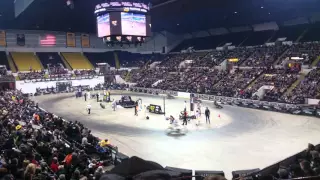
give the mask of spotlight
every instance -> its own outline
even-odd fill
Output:
[[[74,1],[72,0],[67,0],[66,2],[67,6],[71,9],[74,9]]]

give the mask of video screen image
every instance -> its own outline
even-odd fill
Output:
[[[122,32],[123,35],[127,35],[142,36],[146,36],[146,17],[145,15],[132,13],[121,12],[121,16]]]
[[[97,25],[98,37],[102,37],[109,36],[110,34],[110,18],[109,14],[103,14],[105,15],[98,16],[97,19]]]

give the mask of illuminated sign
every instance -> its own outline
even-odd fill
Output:
[[[39,44],[42,46],[55,46],[56,44],[56,37],[53,35],[47,34],[49,35],[42,35],[40,36],[40,40]]]
[[[229,62],[238,62],[240,60],[237,58],[231,58],[230,57]]]

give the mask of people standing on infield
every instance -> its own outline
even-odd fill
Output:
[[[116,100],[113,99],[112,105],[113,111],[116,111],[116,105],[117,107],[116,103]]]
[[[138,104],[136,104],[136,106],[134,108],[135,116],[138,116]]]
[[[186,108],[184,109],[183,120],[183,124],[181,125],[187,125],[187,115]]]
[[[88,114],[92,113],[91,112],[91,104],[88,104],[87,107]]]
[[[206,119],[206,123],[209,123],[210,125],[210,111],[207,106],[205,112]]]
[[[84,96],[85,101],[87,101],[87,93],[85,93]]]

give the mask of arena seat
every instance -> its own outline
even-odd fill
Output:
[[[185,40],[182,42],[171,51],[174,52],[179,52],[190,47],[192,47],[196,50],[203,50],[210,49],[214,49],[223,43],[226,35],[219,35],[217,36],[212,36],[202,37],[190,39]]]
[[[61,53],[65,59],[70,65],[72,68],[73,69],[94,69],[93,65],[89,62],[89,61],[83,54],[79,53]]]
[[[64,64],[60,57],[58,53],[54,52],[38,52],[37,55],[39,58],[41,62],[44,66],[46,68],[48,68],[48,64],[54,65],[58,64],[62,64],[64,67]]]
[[[222,44],[231,43],[232,43],[232,46],[238,47],[237,46],[241,45],[241,43],[245,41],[245,39],[249,36],[251,32],[246,31],[244,32],[238,32],[226,34],[224,37]]]
[[[147,62],[153,58],[152,55],[146,55],[138,53],[134,53],[123,51],[117,51],[118,57],[120,62],[120,66],[123,67],[140,67],[144,66]]]
[[[259,31],[251,33],[251,34],[248,38],[248,39],[244,41],[241,45],[242,46],[251,46],[262,45],[268,41],[273,35],[276,32],[272,30],[268,30],[266,31]]]
[[[42,70],[42,65],[41,63],[34,53],[26,52],[11,52],[11,57],[12,55],[13,60],[16,65],[18,69],[18,71],[30,71],[30,69],[31,67],[33,71],[34,70],[38,71]]]
[[[320,27],[320,23],[316,23],[318,24],[315,24],[309,28],[305,35],[304,35],[300,41],[303,42],[307,42],[320,41],[320,33],[319,35]]]
[[[278,38],[287,38],[284,40],[289,41],[293,41],[294,43],[303,32],[307,27],[305,26],[307,25],[297,25],[293,26],[288,26],[280,27],[280,28],[273,37],[272,36],[271,42],[273,42],[277,41]]]
[[[6,66],[7,70],[11,70],[9,64],[8,60],[7,59],[6,52],[0,51],[0,65],[2,65]]]
[[[97,63],[108,63],[111,67],[115,67],[115,59],[114,55],[112,51],[108,52],[100,53],[84,53],[85,57],[86,56],[93,66],[96,66]]]

